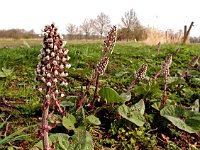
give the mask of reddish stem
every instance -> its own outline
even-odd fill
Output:
[[[49,146],[48,135],[48,130],[45,129],[45,126],[48,126],[48,120],[47,120],[49,109],[49,105],[48,105],[44,108],[42,116],[42,128],[44,137],[43,138],[43,146],[44,150],[47,150]],[[43,104],[44,105],[47,103],[44,101]]]

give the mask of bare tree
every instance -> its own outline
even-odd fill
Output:
[[[86,39],[87,40],[93,29],[94,25],[94,20],[93,19],[87,20],[89,19],[85,19],[83,23],[82,22],[82,26],[81,24],[80,27],[85,35]]]
[[[99,14],[95,20],[95,22],[94,27],[96,31],[100,34],[100,38],[102,38],[102,35],[106,33],[109,29],[111,25],[110,24],[110,20],[109,16],[105,14],[102,12],[101,11],[100,16]]]
[[[129,38],[130,34],[129,34],[131,30],[135,30],[134,29],[135,24],[139,21],[138,20],[136,13],[132,8],[130,11],[125,12],[124,17],[121,18],[122,24],[123,22],[123,27],[127,29],[127,34],[126,32],[127,38],[126,36],[128,42]]]
[[[77,28],[76,25],[69,23],[66,28],[66,29],[68,33],[69,39],[71,39],[71,41],[76,33]]]

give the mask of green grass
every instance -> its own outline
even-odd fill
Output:
[[[155,47],[136,43],[118,43],[115,47],[105,74],[100,80],[101,86],[108,86],[113,88],[120,93],[126,90],[130,83],[134,79],[134,75],[137,70],[143,63],[148,64],[147,76],[151,77],[155,72],[159,71],[161,65],[168,53],[174,53],[176,48],[179,47],[180,51],[173,56],[173,61],[170,70],[170,75],[173,77],[180,76],[180,71],[187,67],[188,63],[194,55],[200,55],[199,45],[162,45],[159,56],[157,53]],[[3,102],[3,97],[12,102],[25,102],[22,104],[16,104],[17,108],[13,106],[14,111],[9,112],[16,117],[12,118],[17,122],[17,117],[34,117],[37,113],[41,111],[40,104],[40,98],[39,94],[35,89],[36,84],[34,71],[38,63],[37,57],[40,52],[41,46],[33,46],[31,47],[22,47],[0,48],[0,69],[5,68],[13,70],[12,74],[4,78],[0,78],[0,102]],[[66,46],[69,50],[70,62],[72,66],[69,71],[69,77],[70,83],[69,88],[72,93],[89,80],[93,72],[94,68],[101,58],[102,43],[92,43],[84,44],[86,43],[73,44],[71,43]],[[199,89],[199,85],[187,85],[186,87],[188,94],[184,95],[184,93],[172,93],[171,98],[175,98],[177,101],[181,101],[188,104],[192,103],[195,99],[200,98]],[[138,136],[136,139],[141,140]],[[148,138],[144,142],[148,142]],[[138,97],[135,94],[135,99]],[[136,134],[134,130],[134,136]],[[143,134],[144,138],[146,138]]]

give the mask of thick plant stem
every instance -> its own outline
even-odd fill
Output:
[[[43,146],[44,150],[48,150],[49,146],[48,135],[48,129],[45,128],[48,127],[48,122],[47,118],[49,111],[49,106],[47,106],[43,111],[42,117],[42,121],[43,133]],[[45,105],[44,103],[43,106]]]
[[[93,101],[93,105],[96,101],[96,98],[98,98],[98,94],[96,93],[98,93],[99,83],[99,74],[97,74],[96,78],[96,82],[94,94]]]

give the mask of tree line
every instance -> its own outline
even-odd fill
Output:
[[[0,38],[4,38],[19,39],[28,39],[35,38],[39,38],[39,35],[34,32],[34,30],[27,31],[23,29],[10,29],[8,30],[0,30]]]
[[[94,19],[85,19],[82,23],[81,25],[77,26],[71,23],[68,24],[66,28],[68,33],[67,35],[68,39],[72,40],[75,39],[100,39],[107,34],[108,31],[111,26],[111,20],[109,16],[102,12]],[[121,19],[121,24],[120,24],[117,32],[118,34],[118,40],[144,40],[146,37],[147,39],[146,29],[140,22],[135,11],[132,9],[126,12],[125,12]]]
[[[100,39],[106,36],[111,26],[112,26],[110,16],[102,12],[100,14],[95,17],[97,18],[91,19],[84,19],[84,20],[80,25],[76,25],[72,23],[67,24],[66,27],[66,34],[64,34],[64,38],[68,40],[78,40],[87,39],[85,40],[93,39],[91,40]],[[121,18],[121,22],[118,26],[117,35],[117,40],[124,40],[128,41],[131,40],[138,41],[142,41],[151,39],[155,40],[155,37],[160,37],[162,33],[161,31],[157,31],[157,35],[153,34],[153,38],[152,35],[152,29],[148,27],[144,27],[141,23],[137,16],[136,12],[132,9],[129,9],[131,10],[125,12]],[[34,30],[27,31],[23,29],[12,29],[8,30],[0,30],[0,38],[6,38],[21,39],[26,38],[24,39],[33,38],[40,38],[40,35],[35,33]],[[181,31],[176,33],[175,32],[170,30],[171,31],[166,31],[167,34],[163,34],[165,39],[165,42],[172,41],[170,40],[176,41],[181,39],[183,35]],[[200,42],[199,38],[190,38],[191,42]]]
[[[105,37],[111,26],[111,21],[110,16],[104,13],[102,11],[96,18],[92,19],[85,19],[80,25],[76,25],[72,23],[70,23],[66,25],[66,34],[63,36],[69,40],[76,40],[87,39],[85,40],[92,39],[100,39],[103,37]],[[146,38],[145,31],[145,27],[142,26],[137,16],[135,11],[132,9],[126,12],[125,12],[121,19],[121,23],[118,28],[118,40],[137,40],[142,40]],[[23,29],[11,29],[7,30],[0,30],[0,38],[5,38],[20,39],[27,38],[25,39],[32,38],[39,38],[40,36],[34,32],[34,30],[27,31]]]

